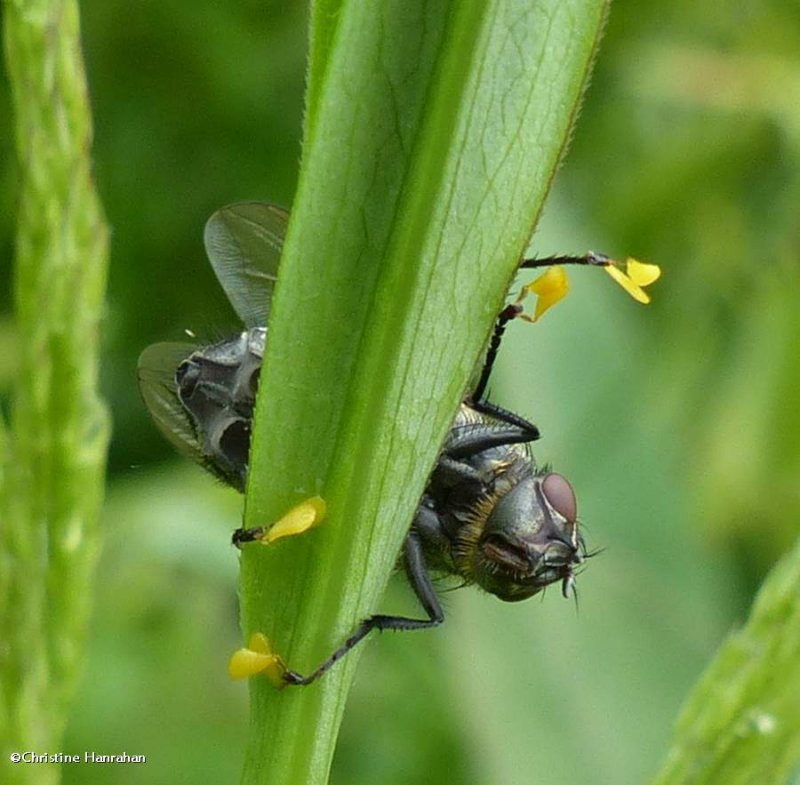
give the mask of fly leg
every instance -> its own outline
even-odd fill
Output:
[[[232,544],[240,550],[244,544],[262,539],[268,528],[263,526],[246,529],[240,527],[233,532],[231,539]]]
[[[535,435],[525,441],[532,441],[538,438],[539,434],[535,426],[521,417],[485,400],[486,390],[497,355],[508,323],[520,316],[523,311],[522,304],[513,303],[506,306],[498,316],[478,383],[469,398],[473,408],[507,423],[527,430]],[[537,259],[525,259],[519,264],[519,269],[534,269],[568,264],[598,266],[607,266],[611,263],[609,257],[595,252],[590,252],[582,256],[554,256]]]
[[[444,614],[429,574],[419,536],[412,530],[406,538],[403,551],[405,570],[412,588],[428,618],[424,619],[414,619],[400,616],[382,615],[373,615],[361,622],[355,632],[315,670],[306,677],[292,670],[287,671],[283,678],[288,684],[305,686],[313,683],[374,630],[406,630],[423,629],[437,626],[443,622]]]
[[[570,256],[572,255],[546,257],[539,259],[533,258],[524,260],[519,264],[519,269],[535,269],[553,266],[566,265],[598,266],[603,267],[609,266],[612,262],[611,258],[603,254],[591,251],[581,256]]]
[[[522,305],[518,303],[511,303],[500,312],[495,325],[479,380],[472,394],[468,397],[470,405],[475,410],[495,418],[519,431],[524,434],[523,438],[512,439],[513,442],[528,442],[537,440],[540,434],[537,427],[524,418],[520,416],[486,400],[484,396],[499,350],[505,330],[509,322],[518,317],[523,311]],[[499,444],[512,442],[506,441]]]
[[[473,407],[482,412],[487,413],[482,407],[489,404],[484,399],[486,388],[508,323],[519,316],[523,310],[522,304],[512,303],[504,308],[498,316],[489,345],[479,380],[473,392],[469,397]]]
[[[513,444],[528,443],[539,438],[539,432],[536,426],[515,415],[513,420],[507,420],[496,412],[503,414],[505,410],[488,403],[485,408],[481,409],[504,421],[498,424],[475,423],[454,428],[452,434],[448,438],[438,464],[434,471],[437,472],[449,466],[449,462],[457,463],[459,467],[467,467],[460,461],[490,448]]]

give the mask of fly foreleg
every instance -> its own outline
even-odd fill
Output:
[[[412,530],[407,536],[404,546],[404,566],[413,590],[424,610],[428,615],[428,619],[415,619],[401,616],[381,615],[373,615],[362,621],[354,633],[315,670],[306,677],[289,669],[284,675],[284,680],[290,684],[306,686],[313,683],[374,630],[406,630],[423,629],[437,626],[443,622],[444,614],[430,578],[425,560],[421,542],[417,534]]]

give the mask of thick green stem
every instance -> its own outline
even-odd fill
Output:
[[[312,19],[325,27],[312,35],[310,88],[302,171],[274,303],[253,439],[245,525],[267,524],[299,500],[318,493],[328,501],[329,518],[318,530],[268,547],[248,546],[242,558],[242,610],[244,633],[264,632],[294,669],[310,671],[376,607],[447,429],[479,357],[535,223],[567,139],[593,56],[605,8],[603,0],[363,3],[317,2]],[[325,783],[358,652],[354,652],[312,687],[275,691],[264,678],[251,680],[251,724],[244,783]]]
[[[0,778],[4,782],[56,782],[58,767],[13,765],[8,761],[11,751],[58,751],[70,699],[80,672],[90,606],[90,588],[99,546],[98,519],[101,504],[109,420],[97,392],[99,328],[106,282],[108,235],[90,172],[91,121],[79,42],[78,7],[72,0],[6,1],[4,23],[5,55],[12,88],[20,188],[14,293],[17,319],[20,370],[3,457],[2,518],[2,614],[0,618],[2,701],[0,718],[3,747]]]

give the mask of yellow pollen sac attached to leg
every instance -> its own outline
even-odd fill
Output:
[[[533,317],[523,313],[519,317],[531,322],[535,322],[550,308],[556,304],[568,294],[570,287],[569,280],[566,272],[562,266],[554,266],[549,268],[537,279],[523,287],[517,300],[518,303],[531,293],[537,296],[536,306]]]
[[[302,502],[290,510],[279,520],[261,537],[260,541],[266,545],[270,544],[281,538],[301,534],[318,525],[324,520],[327,510],[327,505],[321,497],[316,496]]]
[[[229,674],[232,679],[239,679],[248,678],[263,672],[275,686],[279,688],[284,687],[286,683],[283,677],[286,668],[280,656],[272,652],[269,640],[263,633],[257,632],[252,635],[247,648],[241,648],[234,652],[230,659],[228,667]]]
[[[612,278],[636,300],[641,303],[646,304],[650,303],[650,297],[642,288],[655,282],[662,275],[659,265],[644,263],[629,257],[625,262],[623,271],[623,263],[612,260],[610,264],[604,268]]]

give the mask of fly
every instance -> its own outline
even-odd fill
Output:
[[[576,570],[588,555],[579,530],[576,495],[567,478],[537,465],[528,445],[540,437],[535,424],[486,400],[485,391],[507,324],[523,313],[521,304],[508,305],[498,317],[478,383],[458,409],[404,542],[400,563],[425,614],[424,619],[376,614],[362,621],[351,637],[307,677],[288,669],[282,678],[290,684],[310,685],[373,630],[405,630],[435,627],[445,620],[431,574],[453,575],[464,584],[475,584],[505,601],[515,602],[532,596],[558,582],[565,597],[573,590]],[[147,348],[139,359],[138,378],[143,398],[161,432],[180,451],[226,483],[243,492],[247,475],[252,418],[267,335],[269,309],[289,217],[288,211],[270,204],[253,202],[224,206],[207,221],[204,237],[206,250],[217,278],[246,328],[240,333],[211,345],[160,343]],[[522,269],[567,264],[608,266],[608,258],[591,253],[583,257],[555,257],[521,262]],[[264,536],[264,528],[236,530],[232,541],[239,547]]]
[[[204,236],[205,247],[216,275],[246,329],[234,336],[202,348],[190,343],[157,343],[144,350],[138,362],[139,387],[144,400],[157,426],[177,450],[204,467],[222,481],[244,493],[255,397],[264,353],[270,306],[289,214],[275,205],[253,202],[232,205],[218,210],[207,223]]]

